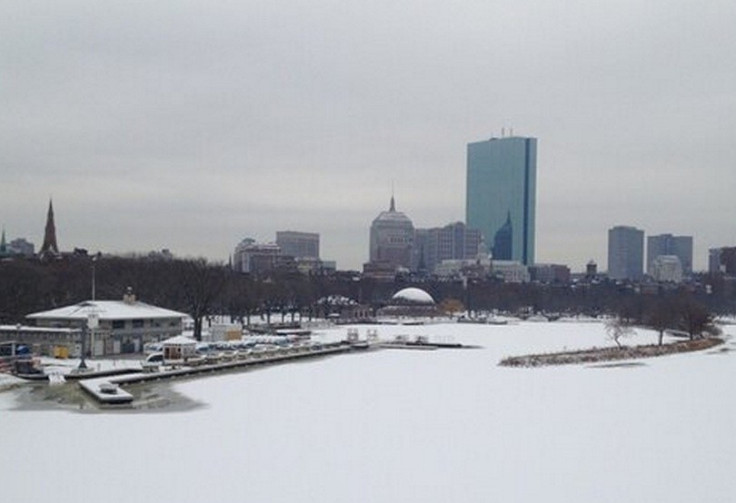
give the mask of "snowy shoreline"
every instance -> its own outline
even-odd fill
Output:
[[[702,339],[673,342],[661,345],[654,344],[631,346],[596,348],[582,350],[515,356],[505,358],[499,362],[500,366],[530,368],[543,366],[566,365],[607,362],[612,361],[631,360],[656,357],[688,352],[694,352],[712,348],[725,343],[724,339],[716,337]]]

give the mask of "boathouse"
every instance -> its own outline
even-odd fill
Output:
[[[49,329],[46,337],[32,341],[35,350],[42,354],[54,354],[55,348],[66,346],[70,355],[76,356],[80,354],[82,326],[86,328],[87,339],[85,345],[88,354],[96,356],[143,352],[144,343],[157,342],[182,334],[183,321],[187,314],[139,302],[129,290],[121,300],[92,300],[47,311],[30,314],[26,318],[37,327]],[[69,340],[70,330],[74,330],[74,340]],[[91,319],[96,320],[96,327],[89,325]],[[68,336],[61,337],[62,333]]]

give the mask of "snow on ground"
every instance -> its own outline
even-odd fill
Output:
[[[600,323],[522,323],[508,326],[451,325],[360,327],[361,335],[375,327],[383,338],[412,333],[484,346],[478,350],[388,350],[344,355],[180,382],[175,390],[208,405],[188,412],[79,414],[63,410],[13,411],[15,391],[0,393],[0,423],[4,429],[0,458],[0,484],[4,501],[23,502],[52,501],[158,502],[241,501],[296,502],[485,502],[492,501],[731,502],[736,492],[734,476],[736,404],[729,385],[736,380],[736,359],[733,351],[682,354],[639,361],[643,365],[628,367],[569,366],[522,369],[499,367],[496,363],[506,355],[610,345]],[[654,332],[642,332],[625,343],[656,341]]]

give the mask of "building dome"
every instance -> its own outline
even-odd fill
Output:
[[[401,290],[394,294],[392,298],[393,301],[397,301],[415,304],[434,304],[435,302],[431,295],[419,288],[410,287]]]

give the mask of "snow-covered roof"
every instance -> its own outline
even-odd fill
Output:
[[[435,302],[431,295],[421,289],[412,287],[401,290],[394,294],[392,298],[394,300],[398,300],[420,304],[434,304]]]
[[[147,319],[172,318],[182,318],[188,316],[183,313],[150,305],[139,301],[130,302],[120,301],[85,301],[77,304],[46,311],[31,314],[26,317],[32,319],[61,319],[86,320],[90,314],[96,314],[102,320]]]
[[[179,335],[167,339],[161,342],[161,344],[166,345],[194,345],[198,342],[192,338],[181,335]]]

